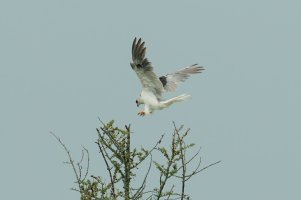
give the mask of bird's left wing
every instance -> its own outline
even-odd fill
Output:
[[[143,87],[143,89],[146,89],[152,92],[159,99],[160,99],[163,91],[163,85],[156,74],[155,74],[153,70],[153,66],[151,64],[145,56],[146,51],[146,47],[144,47],[145,42],[142,42],[141,38],[137,41],[136,37],[133,42],[132,49],[132,58],[133,62],[131,64],[132,69],[135,71]]]

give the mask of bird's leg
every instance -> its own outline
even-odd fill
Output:
[[[144,111],[140,111],[139,110],[138,115],[143,116],[145,116],[145,112]]]
[[[137,114],[141,116],[149,115],[150,113],[149,105],[147,104],[145,104],[144,109]]]

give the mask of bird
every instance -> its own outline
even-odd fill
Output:
[[[178,96],[165,100],[162,98],[162,94],[166,92],[171,92],[175,91],[178,85],[186,80],[190,75],[200,73],[205,69],[197,64],[189,66],[174,72],[159,77],[155,74],[154,69],[151,63],[145,56],[146,52],[145,42],[141,38],[137,39],[135,36],[132,46],[132,62],[130,63],[131,67],[136,73],[142,85],[142,90],[139,97],[135,100],[137,107],[144,104],[144,109],[138,112],[138,115],[143,116],[152,114],[156,110],[161,110],[167,108],[176,102],[180,102],[187,99],[191,96],[185,93]]]

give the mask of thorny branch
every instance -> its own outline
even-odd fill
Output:
[[[149,150],[142,148],[139,150],[135,148],[131,149],[131,126],[129,125],[122,129],[114,126],[114,121],[105,124],[99,119],[102,126],[96,129],[98,134],[97,145],[102,158],[105,164],[109,179],[108,183],[99,176],[90,175],[92,179],[88,179],[89,164],[90,160],[89,153],[87,149],[83,147],[81,157],[79,162],[75,163],[69,151],[64,143],[53,133],[51,133],[62,146],[67,153],[69,161],[67,163],[71,165],[75,176],[78,188],[72,189],[81,193],[81,200],[116,200],[121,198],[126,200],[155,199],[159,200],[163,198],[168,200],[177,199],[186,200],[190,199],[185,189],[189,179],[195,175],[208,168],[221,162],[222,161],[218,161],[201,168],[200,147],[194,155],[187,160],[188,150],[195,145],[192,143],[186,143],[186,137],[191,129],[183,130],[184,126],[177,127],[173,121],[174,131],[169,149],[161,145],[164,135],[163,133],[159,139],[153,147]],[[150,162],[140,185],[134,189],[131,185],[131,180],[136,176],[136,172],[139,168],[140,164],[144,162],[150,156]],[[159,172],[159,182],[158,187],[147,189],[147,179],[152,167],[152,163]],[[161,162],[157,162],[153,160],[153,153],[159,152],[165,160],[165,164]],[[194,161],[199,157],[197,164],[194,170],[188,170],[190,164]],[[84,171],[83,162],[87,155],[87,164]],[[179,180],[180,188],[177,188],[176,182],[172,179]]]

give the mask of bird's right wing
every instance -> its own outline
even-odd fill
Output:
[[[142,42],[141,38],[137,41],[136,37],[133,42],[132,49],[132,58],[133,62],[131,64],[132,69],[135,71],[144,89],[151,91],[158,99],[160,99],[163,91],[163,86],[157,75],[154,73],[153,68],[151,64],[145,56],[146,51],[146,47],[144,47],[145,42]]]
[[[164,89],[164,91],[168,92],[175,91],[178,85],[186,80],[190,75],[194,74],[201,73],[204,68],[195,64],[193,65],[177,71],[173,73],[165,75],[166,76],[162,76],[158,79],[162,82]]]

